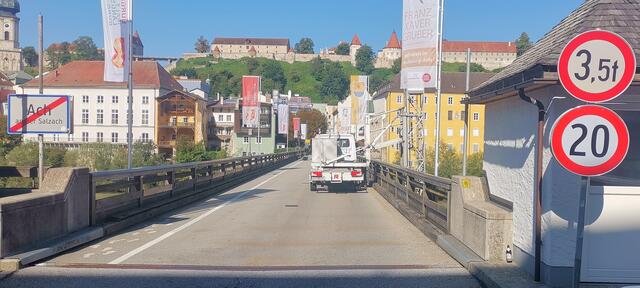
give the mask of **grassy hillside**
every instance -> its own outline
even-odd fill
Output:
[[[284,73],[283,89],[279,89],[283,93],[287,93],[290,89],[293,93],[311,97],[313,103],[327,103],[334,104],[345,97],[346,93],[337,93],[342,95],[324,95],[320,92],[323,79],[320,79],[313,62],[300,62],[290,63],[262,58],[246,58],[235,60],[223,59],[217,60],[210,57],[178,61],[176,69],[172,71],[172,75],[181,75],[198,78],[203,80],[211,79],[212,95],[219,93],[223,95],[239,95],[241,87],[240,83],[242,75],[259,75],[268,78],[265,74],[265,67],[269,62],[278,64]],[[372,75],[372,85],[379,86],[393,77],[391,69],[376,69]],[[348,83],[349,76],[362,74],[357,68],[347,62],[335,63],[328,61],[323,61],[335,65],[339,65]],[[266,86],[263,80],[263,92],[270,92],[271,88],[280,88]]]

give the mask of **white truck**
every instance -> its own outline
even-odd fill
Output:
[[[354,136],[350,134],[319,134],[312,141],[312,153],[310,177],[310,191],[317,191],[319,186],[328,186],[339,184],[352,184],[358,190],[366,190],[366,171],[369,164],[365,161],[359,161],[357,157],[357,151],[356,142]]]

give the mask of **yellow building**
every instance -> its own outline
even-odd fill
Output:
[[[165,95],[158,98],[157,103],[156,135],[159,152],[168,156],[173,156],[179,141],[187,141],[193,143],[199,143],[207,140],[207,134],[208,119],[206,111],[207,107],[207,101],[197,95],[181,91],[176,90],[170,92]]]
[[[460,154],[463,149],[465,108],[461,101],[465,95],[466,73],[443,73],[442,83],[441,110],[442,116],[439,141]],[[404,93],[399,87],[399,76],[392,83],[378,92],[374,98],[374,102],[384,100],[385,111],[388,112],[385,123],[391,123],[392,127],[386,132],[384,137],[386,141],[391,141],[399,138],[402,133],[402,126],[400,114],[404,106]],[[433,149],[435,145],[437,106],[435,89],[428,89],[424,94],[411,96],[409,100],[416,104],[410,106],[410,112],[416,115],[418,109],[422,106],[422,112],[426,113],[426,119],[423,125],[424,140],[427,149]],[[467,151],[468,155],[483,152],[484,140],[484,105],[469,105],[469,146]],[[382,160],[391,163],[399,164],[401,160],[401,144],[381,149]],[[490,78],[494,74],[486,73],[472,73],[470,81],[471,88],[477,86]],[[415,166],[416,156],[413,152],[410,158],[411,165]],[[415,131],[413,135],[417,138],[420,131]]]

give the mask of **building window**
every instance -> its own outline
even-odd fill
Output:
[[[114,132],[112,132],[111,137],[111,142],[114,143],[118,143],[118,133]]]
[[[54,142],[58,142],[60,139],[59,134],[53,134],[53,140]]]
[[[453,144],[449,143],[448,145],[447,143],[448,149],[453,151],[454,149],[454,148]]]
[[[99,143],[103,142],[103,132],[97,132],[96,138],[97,142],[101,142]]]
[[[474,137],[478,137],[480,136],[480,132],[479,129],[475,128],[477,129],[473,129],[473,135]]]
[[[85,142],[89,142],[89,133],[87,132],[82,132],[82,142],[87,143]]]
[[[147,133],[142,133],[141,136],[141,141],[144,142],[149,142],[149,134]]]
[[[89,96],[87,95],[83,95],[82,98],[82,103],[89,103]]]
[[[447,131],[447,136],[452,137],[454,133],[453,134],[453,130],[452,128],[448,128]]]
[[[112,96],[112,102],[113,104],[117,104],[119,101],[118,96]]]
[[[96,118],[96,122],[98,125],[102,125],[104,122],[104,113],[103,109],[97,109]]]
[[[188,117],[183,117],[183,123],[188,123]]]
[[[224,120],[224,116],[222,115],[218,115],[218,120],[219,122],[223,122]]]
[[[73,142],[74,140],[74,135],[72,134],[68,134],[68,140],[69,142]]]
[[[245,144],[249,144],[249,137],[244,137],[243,140],[244,145]]]
[[[428,104],[428,97],[429,96],[425,95],[423,97],[423,104]]]
[[[142,104],[149,104],[149,96],[143,96],[142,99]]]
[[[118,123],[118,111],[117,109],[113,109],[112,111],[111,120],[111,124],[113,125],[117,125]]]
[[[97,98],[97,103],[103,103],[104,101],[104,96],[100,95],[98,95]]]
[[[453,120],[453,111],[448,111],[448,120],[451,121]]]
[[[399,103],[402,103],[403,101],[402,95],[398,95],[396,100],[398,104]]]
[[[453,97],[448,97],[448,105],[453,105]]]
[[[463,137],[465,136],[465,130],[464,129],[460,129],[460,136]]]
[[[474,112],[476,113],[473,113],[473,119],[474,121],[478,121],[480,120],[480,116],[478,112]]]
[[[10,33],[9,31],[5,31],[4,34],[4,40],[8,40],[6,41],[10,40]]]
[[[143,125],[148,125],[149,123],[149,110],[142,110],[141,118],[142,116],[141,123]]]
[[[82,120],[81,118],[82,124],[89,124],[89,110],[87,109],[82,109]]]
[[[479,144],[473,144],[473,153],[479,153],[480,149],[479,151]]]
[[[226,117],[226,121],[228,122],[232,122],[232,118],[231,115],[227,115]]]
[[[262,142],[262,137],[257,137],[256,140],[256,144],[261,144]]]

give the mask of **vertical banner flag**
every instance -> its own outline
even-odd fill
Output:
[[[293,120],[293,124],[294,138],[300,137],[297,135],[300,135],[300,118],[296,117],[294,117]]]
[[[368,86],[368,76],[351,76],[350,90],[351,92],[351,123],[354,127],[356,132],[356,140],[363,139],[364,137],[364,128],[366,124],[367,103],[369,99]]]
[[[418,91],[422,92],[425,88],[435,88],[437,81],[437,58],[439,11],[439,0],[403,0],[403,22],[402,55],[401,88],[411,91]]]
[[[260,103],[259,102],[260,80],[260,76],[243,76],[242,81],[242,110],[243,124],[249,127],[258,127],[260,123],[259,122]]]
[[[126,82],[131,66],[128,55],[131,48],[131,34],[129,22],[132,21],[132,0],[102,0],[102,9],[105,51],[104,52],[105,56],[104,63],[104,81],[109,82]]]
[[[300,139],[302,140],[306,140],[307,138],[307,124],[301,124],[300,127],[301,127],[300,130],[301,130],[300,135]]]
[[[338,130],[340,134],[347,134],[351,133],[351,102],[346,100],[338,103],[338,117],[339,125]]]
[[[288,133],[289,119],[289,108],[287,100],[288,99],[283,97],[279,99],[280,102],[278,106],[278,134],[285,135]]]

